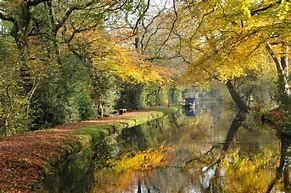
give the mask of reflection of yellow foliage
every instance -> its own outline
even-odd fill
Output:
[[[91,192],[102,192],[106,193],[117,192],[122,192],[129,188],[139,177],[141,175],[145,174],[149,174],[148,171],[156,167],[164,166],[167,162],[169,153],[173,151],[172,147],[161,146],[160,148],[156,149],[150,149],[146,151],[136,153],[132,152],[124,154],[120,159],[116,160],[110,160],[109,163],[111,165],[111,169],[97,170],[94,174],[95,181],[98,181],[98,183]]]
[[[251,159],[247,157],[243,157],[239,155],[238,151],[234,151],[226,156],[226,157],[222,162],[222,167],[226,170],[225,192],[246,193],[246,192],[251,193],[265,192],[274,177],[275,172],[270,172],[272,169],[271,165],[273,157],[270,152],[264,152],[255,157]]]
[[[118,170],[116,171],[133,170],[137,170],[142,171],[149,170],[156,167],[163,166],[166,164],[166,157],[167,153],[171,152],[173,149],[172,147],[167,147],[161,146],[160,148],[156,149],[150,149],[146,151],[135,153],[129,152],[131,153],[127,153],[124,155],[118,160],[113,160],[109,161],[109,162],[113,169]]]
[[[94,173],[94,177],[97,182],[98,180],[98,185],[94,186],[94,190],[93,188],[92,192],[102,192],[106,193],[113,192],[122,192],[128,188],[129,188],[134,179],[138,176],[137,175],[134,171],[127,171],[119,172],[117,176],[117,174],[116,171],[109,170],[111,171],[105,170],[99,170]]]

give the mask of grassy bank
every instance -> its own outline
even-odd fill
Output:
[[[57,128],[43,131],[31,132],[24,135],[11,137],[0,139],[0,155],[1,159],[0,166],[0,193],[17,192],[31,192],[33,185],[46,175],[54,165],[69,156],[77,153],[83,150],[92,148],[106,137],[112,134],[119,134],[123,129],[128,128],[145,123],[152,120],[163,116],[168,110],[164,109],[162,110],[137,112],[129,113],[119,116],[110,117],[103,119],[86,121],[78,123],[63,125]]]

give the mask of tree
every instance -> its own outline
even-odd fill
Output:
[[[49,127],[66,122],[77,121],[95,116],[94,107],[98,108],[99,114],[103,116],[103,111],[109,111],[115,106],[115,100],[118,96],[119,86],[127,82],[133,82],[148,84],[164,81],[159,72],[150,63],[145,61],[144,56],[114,36],[114,32],[111,27],[116,26],[122,16],[130,12],[134,13],[135,9],[142,10],[145,4],[141,1],[111,1],[81,0],[66,1],[54,0],[13,1],[2,0],[0,4],[1,34],[1,44],[6,45],[7,35],[13,38],[15,46],[11,45],[11,38],[8,47],[18,51],[11,54],[9,49],[0,56],[6,58],[3,64],[10,66],[10,70],[14,72],[13,77],[7,76],[8,71],[3,70],[0,74],[4,78],[1,84],[1,90],[6,91],[8,82],[15,86],[9,86],[9,92],[3,92],[1,100],[1,127],[5,125],[15,125],[16,131],[18,127],[16,123],[19,119],[10,115],[10,111],[15,114],[8,99],[13,95],[13,100],[18,98],[18,102],[22,101],[20,111],[38,127],[42,125]],[[14,58],[7,57],[10,53]],[[120,32],[126,34],[125,30]],[[15,66],[12,65],[15,60]]]
[[[181,44],[187,48],[180,52],[190,66],[187,76],[189,81],[197,81],[213,79],[217,79],[225,83],[228,88],[233,99],[241,110],[247,111],[248,108],[241,99],[236,90],[233,84],[234,80],[244,77],[251,72],[259,74],[263,65],[269,65],[269,60],[266,51],[266,43],[270,41],[274,42],[285,39],[284,42],[288,42],[288,34],[290,27],[290,17],[288,13],[289,2],[283,1],[254,2],[252,1],[235,1],[230,0],[226,1],[188,1],[181,3],[179,13],[180,20],[178,34],[181,34]],[[285,62],[287,54],[285,50]]]

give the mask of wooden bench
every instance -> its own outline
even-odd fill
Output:
[[[127,109],[120,109],[118,110],[119,114],[120,115],[121,115],[127,112]]]

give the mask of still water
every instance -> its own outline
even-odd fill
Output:
[[[95,159],[85,159],[81,156],[73,158],[67,163],[60,166],[55,173],[48,176],[36,192],[65,193],[148,193],[194,193],[251,192],[257,193],[264,192],[290,192],[289,162],[290,138],[277,136],[275,129],[256,123],[251,116],[236,112],[215,102],[206,102],[189,110],[182,109],[161,119],[155,120],[136,127],[124,130],[121,135],[108,137],[94,152]],[[163,166],[144,171],[136,170],[121,170],[117,171],[107,166],[107,159],[117,159],[126,152],[140,152],[152,149],[157,149],[162,146],[172,148],[171,153],[167,157],[167,164]]]

